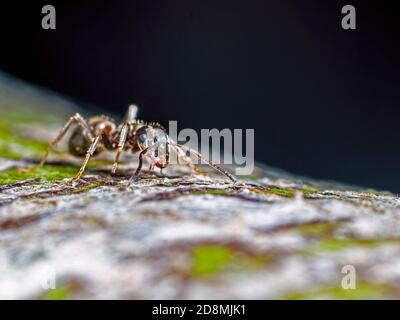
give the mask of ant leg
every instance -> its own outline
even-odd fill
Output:
[[[96,149],[96,147],[101,138],[101,134],[100,132],[93,140],[91,145],[87,151],[84,161],[81,166],[81,167],[77,173],[73,178],[72,180],[75,181],[79,180],[85,169],[90,158],[93,154]]]
[[[170,155],[171,149],[170,147],[171,145],[168,140],[166,143],[166,148],[165,163],[161,166],[160,167],[160,174],[163,175],[163,169],[167,167],[169,165],[170,161]]]
[[[138,107],[135,105],[133,104],[128,107],[128,110],[125,116],[125,121],[132,121],[136,120],[137,113],[138,111]]]
[[[149,150],[153,149],[158,147],[160,143],[158,142],[154,144],[141,151],[139,155],[139,162],[137,170],[136,170],[134,175],[136,176],[140,173],[143,163],[143,156],[145,156]]]
[[[217,165],[212,163],[211,161],[204,158],[200,153],[196,151],[191,148],[184,145],[177,144],[177,143],[171,140],[170,142],[176,147],[186,150],[194,154],[198,157],[198,159],[203,161],[224,175],[228,178],[233,182],[237,182],[236,178],[230,173],[221,167]]]
[[[174,150],[175,150],[177,155],[178,165],[182,165],[181,160],[185,161],[184,162],[183,164],[185,164],[189,166],[191,170],[192,170],[197,173],[203,175],[207,175],[207,173],[195,167],[192,161],[181,149],[176,146],[174,146]]]
[[[166,162],[165,167],[169,165],[170,159],[171,145],[167,139],[166,146]]]
[[[120,155],[123,150],[129,131],[129,127],[128,123],[125,123],[122,128],[120,134],[119,141],[116,153],[116,157],[112,167],[111,173],[114,174],[115,174],[117,169],[120,158]]]
[[[143,163],[143,157],[147,152],[149,148],[148,148],[144,149],[144,150],[140,152],[139,157],[139,163],[134,175],[137,176],[138,176],[141,170]]]
[[[71,117],[70,118],[65,125],[54,139],[52,140],[47,149],[46,152],[39,163],[35,166],[31,168],[27,169],[21,169],[21,171],[25,172],[29,172],[34,171],[40,168],[44,165],[47,160],[49,153],[55,148],[58,143],[64,136],[74,122],[77,122],[82,128],[87,129],[83,131],[88,135],[88,139],[92,140],[93,136],[89,127],[84,118],[78,113],[77,113]]]

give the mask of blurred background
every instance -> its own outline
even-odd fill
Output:
[[[1,40],[0,69],[35,84],[46,87],[89,105],[99,106],[121,117],[129,104],[134,102],[141,106],[140,118],[158,121],[167,125],[169,120],[178,120],[179,128],[255,128],[255,156],[258,161],[315,178],[336,180],[400,193],[400,157],[398,120],[400,115],[399,64],[400,49],[399,36],[400,27],[399,12],[395,1],[321,1],[316,0],[204,1],[147,0],[91,1],[17,1],[1,4],[0,31]],[[357,30],[341,29],[341,9],[346,3],[355,6],[357,14]],[[46,4],[55,5],[57,30],[41,29],[42,7]]]

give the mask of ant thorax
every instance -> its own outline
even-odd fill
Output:
[[[115,131],[116,127],[114,123],[109,117],[105,116],[96,116],[88,119],[88,124],[94,135],[96,135],[101,132],[103,136],[108,136],[113,132]]]

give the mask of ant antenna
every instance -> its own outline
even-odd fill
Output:
[[[183,149],[188,151],[196,155],[198,159],[205,162],[210,166],[224,175],[228,178],[233,182],[236,183],[237,179],[230,173],[221,167],[213,163],[209,160],[208,160],[198,152],[191,148],[187,146],[179,144],[174,141],[170,139],[169,138],[169,142],[177,148]]]

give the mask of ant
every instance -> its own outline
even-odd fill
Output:
[[[199,160],[203,161],[227,177],[233,182],[237,181],[234,176],[219,166],[206,159],[198,152],[184,145],[179,144],[174,141],[168,136],[164,127],[157,123],[153,122],[146,123],[136,119],[138,108],[136,105],[130,105],[126,114],[124,122],[118,126],[108,117],[103,115],[90,117],[86,120],[78,113],[72,116],[54,139],[50,143],[46,152],[40,162],[34,167],[27,171],[32,171],[42,167],[46,162],[49,154],[64,136],[74,123],[78,124],[68,140],[69,151],[72,155],[85,158],[79,170],[71,181],[78,181],[82,175],[91,157],[105,150],[116,152],[115,160],[112,166],[111,173],[116,173],[122,151],[130,151],[134,154],[139,153],[139,163],[134,175],[138,176],[142,168],[144,156],[148,159],[150,163],[149,171],[152,171],[156,165],[161,170],[169,165],[171,146],[175,151],[177,156],[178,164],[182,161],[194,171],[198,173],[205,173],[195,167],[185,151],[195,154]]]

